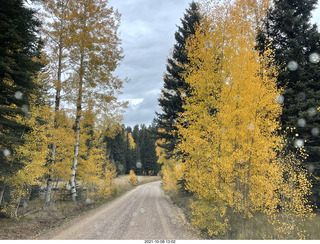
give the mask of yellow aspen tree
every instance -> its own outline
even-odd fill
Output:
[[[16,160],[25,165],[24,167],[8,178],[7,183],[11,188],[10,195],[10,202],[6,203],[3,211],[6,211],[9,216],[18,217],[17,211],[21,200],[23,198],[28,194],[27,190],[27,186],[41,184],[41,178],[48,173],[46,165],[46,159],[49,152],[48,148],[50,135],[52,134],[53,130],[52,126],[53,114],[51,108],[46,105],[40,105],[35,103],[35,97],[32,97],[32,101],[30,103],[30,110],[28,118],[22,117],[16,118],[31,128],[31,131],[24,135],[25,143],[15,148],[16,153],[15,156]]]
[[[281,93],[276,87],[274,78],[277,74],[275,67],[271,66],[272,52],[267,52],[262,58],[255,49],[255,40],[256,32],[267,8],[267,1],[252,1],[238,0],[219,3],[208,1],[202,2],[202,8],[210,11],[205,12],[206,20],[202,22],[194,37],[190,39],[186,49],[190,60],[190,64],[185,78],[191,89],[191,96],[186,98],[185,112],[182,116],[183,126],[179,126],[179,132],[182,138],[180,148],[187,156],[185,164],[186,172],[187,188],[195,194],[200,201],[193,203],[194,223],[200,227],[206,229],[210,235],[224,233],[228,225],[227,211],[232,211],[238,213],[245,218],[250,217],[257,211],[265,212],[269,208],[275,209],[274,198],[274,191],[280,176],[276,161],[276,150],[279,149],[280,140],[276,132],[279,128],[278,118],[281,112],[281,105],[276,102],[276,97]]]
[[[42,2],[44,9],[44,20],[45,24],[43,30],[43,32],[46,38],[46,50],[48,62],[46,69],[48,76],[45,86],[54,90],[53,98],[54,102],[54,111],[55,115],[54,124],[55,129],[58,130],[59,119],[63,92],[67,92],[68,88],[66,74],[67,65],[66,67],[67,58],[68,28],[70,24],[68,17],[70,13],[68,8],[69,0],[46,0]],[[45,199],[45,203],[49,204],[51,200],[51,193],[53,178],[53,172],[55,166],[57,154],[57,145],[53,142],[52,147],[51,156],[48,163],[52,168],[50,170],[47,181],[47,185]],[[60,147],[59,150],[64,149]]]
[[[182,180],[184,175],[184,165],[181,160],[177,160],[176,158],[169,157],[166,152],[164,148],[159,146],[160,143],[162,145],[166,143],[164,139],[158,139],[156,143],[156,154],[158,158],[157,163],[161,164],[161,171],[162,181],[164,189],[168,190],[169,191],[177,192],[179,188],[178,182]]]
[[[92,200],[96,200],[100,199],[107,197],[112,193],[113,185],[113,179],[116,175],[116,171],[115,169],[107,158],[106,147],[105,143],[102,142],[103,137],[101,136],[103,135],[102,131],[98,129],[95,122],[96,116],[91,109],[84,111],[83,118],[81,122],[81,132],[79,157],[78,176],[82,183],[82,186],[86,188],[86,196],[87,202],[92,202]]]
[[[129,146],[129,147],[131,150],[135,149],[136,145],[136,142],[135,144],[134,140],[132,136],[132,135],[131,131],[129,134],[126,130],[125,133],[125,137],[128,141],[127,142]]]
[[[304,226],[305,222],[314,216],[312,207],[308,201],[308,198],[311,194],[311,190],[312,186],[307,177],[308,174],[306,169],[302,167],[301,160],[289,150],[287,151],[283,150],[279,156],[279,171],[282,175],[276,191],[277,197],[276,196],[278,208],[274,212],[269,215],[269,221],[274,226],[275,234],[274,233],[276,239],[305,239],[308,235]],[[298,151],[300,157],[304,157],[303,148],[299,148]]]
[[[110,107],[115,106],[115,109],[120,108],[125,104],[117,102],[117,94],[123,83],[118,77],[114,77],[112,73],[116,68],[122,58],[122,50],[119,46],[120,40],[117,33],[120,21],[120,16],[118,12],[107,6],[107,1],[99,0],[70,0],[69,5],[70,13],[69,20],[71,23],[69,31],[69,42],[68,47],[71,66],[74,72],[73,83],[73,94],[75,106],[75,135],[76,140],[74,150],[74,157],[70,182],[71,188],[72,199],[76,201],[76,192],[75,181],[79,155],[80,139],[80,126],[82,115],[83,106],[90,101],[103,112],[105,108],[109,113]]]
[[[133,185],[134,186],[138,185],[137,184],[137,181],[136,176],[134,172],[134,170],[130,170],[129,173],[129,178],[128,176],[129,183]]]
[[[58,183],[59,180],[68,181],[70,177],[73,155],[74,146],[75,142],[74,130],[72,128],[73,123],[72,119],[68,117],[65,111],[61,110],[54,115],[56,120],[54,124],[53,133],[50,139],[51,143],[56,147],[55,158],[54,164],[49,164],[48,167],[51,175],[52,183]]]

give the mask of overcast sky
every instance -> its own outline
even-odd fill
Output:
[[[160,111],[157,100],[160,94],[160,90],[163,86],[163,73],[165,72],[166,62],[168,56],[175,43],[174,34],[177,29],[176,25],[181,26],[180,18],[183,18],[186,9],[189,8],[189,3],[193,0],[109,0],[109,6],[112,6],[119,11],[122,15],[121,19],[120,34],[125,57],[121,64],[116,71],[116,74],[122,78],[128,77],[131,82],[124,84],[123,95],[119,98],[131,101],[125,115],[123,123],[128,126],[133,126],[137,124],[150,124],[155,116],[155,111]],[[319,8],[313,14],[314,17],[313,22],[320,23],[320,13]]]

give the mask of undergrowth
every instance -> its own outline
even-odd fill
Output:
[[[210,237],[206,231],[207,230],[198,230],[206,239],[235,240],[267,240],[278,239],[273,227],[268,221],[268,217],[264,214],[258,213],[254,214],[252,218],[243,218],[234,212],[233,214],[230,214],[229,224],[230,228],[226,230],[226,234]],[[189,193],[180,190],[176,191],[165,191],[170,196],[177,206],[181,208],[190,222],[192,222],[192,212],[191,205],[190,201],[196,199]],[[307,240],[320,240],[320,212],[316,212],[314,217],[304,223],[302,227],[306,230],[305,236]]]

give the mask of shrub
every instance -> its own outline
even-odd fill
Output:
[[[133,170],[130,170],[129,175],[129,180],[130,184],[135,185],[133,186],[137,185],[137,181],[136,176]]]

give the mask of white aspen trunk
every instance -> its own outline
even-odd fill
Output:
[[[48,205],[50,204],[51,200],[52,184],[52,178],[50,174],[47,181],[47,185],[45,197],[45,204]]]
[[[81,54],[80,58],[79,79],[79,87],[77,103],[76,118],[75,124],[76,142],[74,149],[74,156],[72,169],[72,173],[70,181],[72,200],[76,202],[76,195],[77,197],[76,190],[76,173],[78,161],[80,142],[80,125],[82,113],[82,106],[83,86],[84,65],[84,56],[82,51]]]
[[[63,49],[63,38],[61,34],[59,37],[59,52],[58,61],[57,80],[58,82],[56,87],[55,104],[55,109],[54,128],[57,129],[58,127],[57,114],[60,109],[61,91],[61,81],[62,69]],[[47,186],[45,198],[45,205],[49,205],[51,201],[52,187],[52,177],[51,172],[49,172],[49,176],[47,182]],[[56,151],[57,147],[54,143],[53,145],[51,159],[51,165],[55,165]],[[61,22],[61,26],[62,26],[64,21],[62,18]]]
[[[78,161],[79,150],[80,136],[80,127],[76,132],[76,144],[74,150],[74,157],[73,161],[72,172],[70,181],[71,191],[72,200],[75,201],[76,201],[76,195],[77,197],[76,190],[76,179],[75,181],[76,172]]]
[[[18,199],[17,206],[14,213],[16,218],[18,215],[18,211],[21,199],[21,194],[20,194]]]
[[[6,177],[5,175],[3,183],[3,187],[0,193],[0,205],[1,205],[3,198],[5,190],[6,183],[7,179],[7,175]]]

